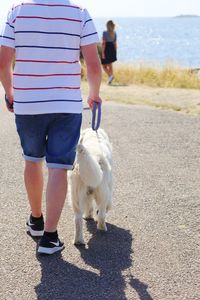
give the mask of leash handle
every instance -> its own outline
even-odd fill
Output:
[[[97,131],[100,125],[101,119],[101,103],[99,102],[95,102],[93,103],[92,116],[92,129],[95,131]],[[97,116],[97,122],[96,119],[96,114]]]

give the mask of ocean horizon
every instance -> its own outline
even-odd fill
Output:
[[[146,17],[110,18],[115,22],[118,41],[118,62],[130,64],[149,64],[162,66],[168,64],[176,65],[180,67],[193,68],[200,68],[200,39],[199,35],[200,29],[200,17],[183,17],[177,17]],[[96,25],[100,40],[108,18],[94,18],[95,25]]]

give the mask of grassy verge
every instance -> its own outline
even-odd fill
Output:
[[[122,66],[116,67],[116,81],[122,84],[128,83],[131,84],[143,84],[148,85],[152,87],[166,87],[175,88],[196,89],[200,89],[200,79],[197,75],[190,70],[186,69],[182,69],[174,66],[166,66],[162,68],[155,68],[141,65],[137,67]]]
[[[114,68],[115,83],[119,85],[128,85],[132,84],[143,85],[147,85],[153,87],[168,87],[173,88],[196,89],[200,89],[200,78],[197,73],[192,71],[192,70],[180,68],[170,64],[163,67],[157,67],[140,64],[135,66],[130,65],[126,65],[114,64],[115,70]],[[82,72],[84,80],[86,76],[86,71],[83,63],[83,70]],[[103,73],[103,81],[106,82],[107,77]]]

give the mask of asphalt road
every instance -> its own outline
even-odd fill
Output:
[[[23,161],[14,123],[14,116],[6,111],[1,100],[0,105],[0,183],[0,238],[1,242],[0,259],[0,300],[7,300],[101,300],[139,300],[200,300],[200,157],[200,121],[199,117],[147,108],[145,107],[105,104],[103,108],[102,126],[108,133],[112,142],[114,163],[113,169],[114,179],[113,208],[107,219],[109,231],[105,234],[97,232],[94,222],[85,222],[84,228],[86,247],[77,248],[72,244],[73,234],[73,217],[72,210],[66,202],[59,227],[59,233],[67,246],[62,253],[48,257],[38,256],[36,252],[37,242],[25,233],[25,224],[29,209],[23,184]],[[90,126],[90,111],[84,110],[84,127]]]

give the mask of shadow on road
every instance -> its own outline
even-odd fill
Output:
[[[88,266],[92,267],[94,271],[79,268],[78,265],[74,265],[63,260],[62,253],[49,257],[43,256],[36,256],[41,265],[42,272],[41,283],[35,287],[37,299],[42,300],[80,300],[99,299],[119,300],[128,299],[125,294],[126,285],[129,284],[138,294],[141,300],[151,300],[151,298],[147,291],[147,286],[136,279],[133,279],[131,275],[127,279],[123,277],[122,271],[132,267],[132,260],[131,256],[132,252],[132,236],[129,231],[107,223],[109,231],[105,234],[96,230],[96,225],[92,220],[87,223],[87,228],[92,235],[87,248],[79,247],[80,255],[81,257]]]
[[[136,292],[141,300],[153,300],[153,299],[149,293],[148,294],[147,288],[148,290],[148,285],[133,277],[131,277],[129,283]]]

